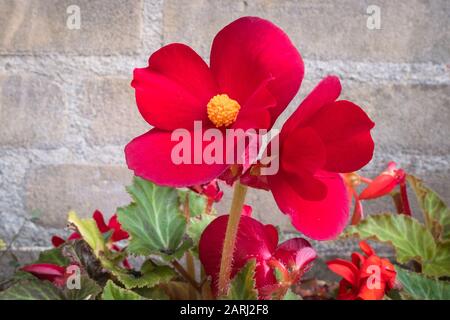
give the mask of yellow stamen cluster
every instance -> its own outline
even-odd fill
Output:
[[[226,94],[215,95],[208,103],[207,106],[207,110],[208,118],[213,122],[216,127],[228,126],[233,123],[236,119],[240,110],[240,106],[238,102],[232,99]]]

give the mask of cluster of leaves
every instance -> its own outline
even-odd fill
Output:
[[[407,181],[416,194],[418,203],[422,211],[424,224],[409,215],[386,213],[367,217],[358,224],[348,227],[344,236],[355,235],[364,239],[371,239],[391,244],[395,250],[397,262],[401,265],[396,267],[397,279],[401,286],[400,296],[405,299],[450,299],[450,284],[447,280],[450,274],[450,210],[438,195],[420,180],[412,175],[407,175]]]
[[[48,281],[43,281],[26,272],[18,271],[8,283],[7,288],[0,293],[0,299],[102,299],[109,300],[172,299],[212,299],[209,281],[204,277],[197,282],[195,270],[192,264],[190,269],[182,266],[181,260],[194,262],[198,255],[198,243],[203,230],[215,217],[214,212],[207,208],[207,200],[205,196],[186,189],[178,189],[158,186],[135,176],[133,184],[126,189],[132,197],[132,203],[117,210],[118,219],[124,229],[130,236],[125,249],[121,251],[110,250],[108,243],[109,233],[101,233],[94,219],[90,218],[84,219],[77,216],[75,212],[70,212],[68,217],[69,225],[81,235],[81,239],[68,241],[59,247],[42,252],[35,264],[52,264],[65,267],[72,265],[79,266],[79,289],[70,289],[64,285],[58,285]],[[231,291],[229,299],[242,298],[256,299],[257,295],[253,278],[254,265],[241,271],[246,275],[239,274],[232,286],[240,289]],[[125,258],[131,256],[144,261],[138,270],[124,268],[121,263]]]
[[[130,204],[117,210],[118,219],[122,227],[130,236],[125,242],[126,246],[122,251],[112,250],[109,240],[112,235],[107,232],[102,234],[93,218],[82,219],[73,212],[69,213],[69,226],[81,235],[81,239],[67,241],[61,246],[42,252],[35,264],[51,264],[64,267],[77,266],[79,286],[75,288],[38,279],[30,273],[19,271],[8,282],[5,290],[0,292],[0,299],[94,299],[117,300],[174,299],[212,299],[211,285],[203,270],[197,273],[194,266],[202,267],[198,260],[198,245],[202,232],[215,218],[215,213],[208,205],[208,199],[203,195],[187,189],[178,189],[158,186],[148,181],[135,177],[132,184],[127,189],[133,200]],[[450,272],[450,210],[437,194],[416,177],[409,175],[406,180],[414,191],[423,213],[423,223],[409,215],[386,213],[370,216],[347,228],[344,236],[356,236],[388,243],[394,247],[399,266],[396,266],[397,281],[402,285],[389,293],[390,298],[413,299],[450,299],[450,286],[448,279]],[[224,299],[259,299],[255,278],[256,260],[250,260],[231,281],[229,293]],[[289,290],[277,298],[288,299],[301,299],[298,295]],[[124,259],[134,257],[136,269],[125,268],[123,264]],[[0,241],[0,246],[6,245]]]

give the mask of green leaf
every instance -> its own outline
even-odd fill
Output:
[[[1,238],[0,241],[0,251],[3,250],[7,249],[6,248],[6,244]]]
[[[127,189],[134,201],[133,203],[126,207],[118,209],[118,218],[123,228],[132,236],[128,248],[129,252],[139,255],[159,254],[166,259],[172,259],[171,255],[177,252],[182,247],[186,228],[186,220],[180,211],[178,200],[178,193],[176,189],[158,186],[150,182],[134,176],[133,183]]]
[[[48,263],[55,264],[61,266],[65,266],[69,265],[70,262],[68,258],[63,255],[61,246],[60,248],[55,248],[43,251],[39,254],[39,258],[38,259],[35,263]]]
[[[97,257],[99,257],[101,252],[105,252],[105,244],[103,236],[99,230],[96,223],[94,219],[90,218],[84,219],[79,218],[75,212],[69,212],[68,222],[76,226],[78,231],[82,237],[89,245],[92,249]]]
[[[10,279],[12,283],[15,283],[24,280],[36,280],[36,277],[30,273],[29,272],[21,271],[19,268],[14,274],[11,279]]]
[[[128,289],[148,287],[153,287],[161,283],[165,283],[169,281],[176,276],[176,272],[168,266],[161,266],[154,264],[151,260],[147,260],[143,265],[139,272],[134,271],[120,268],[116,268],[112,270],[112,272],[124,286]]]
[[[204,230],[216,217],[212,215],[206,214],[203,215],[198,217],[191,218],[187,229],[187,233],[188,235],[192,240],[194,244],[194,249],[193,247],[192,251],[196,256],[198,256],[198,246],[200,239],[201,236]]]
[[[102,295],[102,299],[105,300],[146,300],[145,298],[134,292],[133,291],[122,288],[116,285],[113,281],[109,280],[106,284],[103,291]]]
[[[190,190],[178,190],[179,198],[180,203],[184,206],[186,202],[186,197],[190,197],[188,198],[189,204],[189,209],[190,217],[195,217],[203,214],[206,210],[207,201],[205,197],[197,193]]]
[[[427,229],[416,220],[406,215],[382,214],[370,216],[363,220],[357,225],[351,226],[346,230],[346,235],[356,234],[363,238],[373,238],[383,242],[388,242],[394,246],[397,256],[397,260],[401,263],[405,263],[411,260],[415,260],[421,263],[424,267],[432,260],[436,252],[436,244],[432,235]]]
[[[194,243],[198,244],[199,241],[202,234],[204,230],[216,217],[212,215],[204,215],[199,218],[192,218],[190,219],[190,223],[187,230],[187,233]]]
[[[79,289],[75,288],[70,289],[66,286],[63,290],[63,293],[66,299],[71,300],[93,300],[96,296],[102,292],[102,288],[92,279],[85,275],[80,275]],[[71,281],[70,276],[67,281],[69,282]]]
[[[423,181],[412,175],[408,175],[407,180],[415,192],[420,206],[423,212],[427,228],[432,232],[436,239],[443,241],[450,241],[450,209],[439,196],[438,194],[424,184]]]
[[[164,260],[171,261],[175,259],[177,259],[178,260],[182,258],[185,252],[193,247],[193,240],[188,237],[185,238],[182,243],[175,252],[173,252],[170,256],[162,257],[166,259]]]
[[[63,300],[64,298],[60,290],[56,287],[49,281],[43,281],[36,279],[29,279],[25,280],[22,280],[14,284],[10,287],[4,291],[0,292],[0,300]]]
[[[86,275],[79,275],[79,283],[74,282],[69,282],[75,286],[69,289],[68,285],[61,287],[57,287],[49,281],[43,280],[39,280],[35,278],[28,278],[24,277],[17,281],[10,287],[4,291],[0,292],[0,300],[79,300],[94,299],[102,290],[100,286],[93,280]],[[70,276],[67,282],[71,281]],[[79,289],[75,288],[79,285]],[[76,277],[75,274],[73,280]]]
[[[428,264],[424,265],[422,272],[430,276],[439,276],[437,277],[446,276],[450,276],[450,242],[443,243],[437,243],[436,253],[432,261]]]
[[[227,297],[224,298],[227,300],[258,300],[258,293],[256,289],[256,284],[254,278],[255,274],[256,260],[252,259],[238,272],[231,282],[230,291]]]
[[[146,299],[155,300],[169,300],[169,297],[165,292],[161,286],[154,286],[156,287],[148,288],[149,287],[141,288],[137,288],[133,289],[134,291],[135,292]]]
[[[398,281],[402,284],[404,290],[411,298],[421,300],[450,300],[450,284],[446,282],[434,279],[430,279],[420,274],[412,272],[407,271],[404,269],[396,267]]]

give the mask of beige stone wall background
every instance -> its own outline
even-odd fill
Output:
[[[374,132],[376,144],[375,158],[365,171],[369,175],[379,172],[390,159],[396,161],[408,171],[421,176],[450,203],[448,180],[450,176],[450,60],[450,0],[266,0],[219,1],[198,0],[1,0],[0,6],[0,237],[9,242],[19,233],[13,247],[18,257],[24,257],[50,245],[50,236],[55,233],[63,233],[67,211],[73,209],[83,216],[89,216],[96,207],[109,216],[118,207],[130,201],[123,187],[130,182],[131,174],[125,166],[123,148],[130,139],[149,128],[138,114],[130,84],[133,68],[145,66],[149,55],[163,45],[172,42],[185,42],[207,59],[212,38],[224,26],[239,16],[255,15],[270,19],[285,30],[303,55],[306,67],[305,79],[298,96],[283,116],[284,120],[323,76],[333,74],[340,76],[343,84],[343,96],[361,105],[377,123]],[[255,215],[267,222],[277,223],[286,232],[293,231],[287,219],[278,210],[270,193],[252,191],[248,200],[255,208]],[[72,5],[80,7],[81,21],[80,30],[67,28],[67,8]],[[381,28],[372,30],[367,27],[369,4],[380,7]],[[389,203],[382,202],[367,209],[374,212],[389,208]],[[321,250],[331,253],[334,247],[322,243]],[[222,212],[226,209],[230,194],[227,190],[226,202],[219,207]],[[39,220],[29,221],[32,215],[39,215]],[[0,263],[4,266],[8,263],[4,258]]]

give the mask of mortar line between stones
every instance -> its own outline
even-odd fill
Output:
[[[34,56],[0,56],[0,71],[10,74],[19,74],[27,72],[54,77],[66,82],[76,81],[76,78],[95,75],[102,76],[120,76],[131,77],[134,67],[144,67],[147,63],[149,53],[137,55],[101,56],[73,56],[61,54]],[[408,84],[427,84],[431,85],[450,84],[450,68],[445,64],[421,63],[364,62],[333,60],[311,60],[305,59],[306,72],[305,79],[316,80],[327,74],[335,74],[346,80],[373,83],[377,83],[381,81]],[[66,80],[60,75],[71,75]]]

